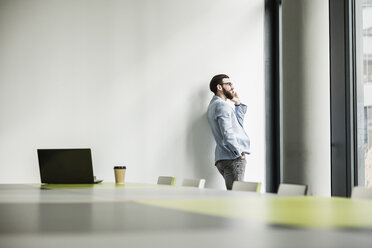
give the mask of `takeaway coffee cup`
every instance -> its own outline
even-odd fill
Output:
[[[125,180],[125,178],[126,166],[115,166],[114,169],[115,174],[115,178],[116,184],[124,184]]]

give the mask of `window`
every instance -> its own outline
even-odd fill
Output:
[[[372,187],[372,0],[355,0],[355,42],[356,46],[355,50],[356,58],[356,96],[357,120],[358,151],[357,155],[358,159],[356,184],[361,186]]]

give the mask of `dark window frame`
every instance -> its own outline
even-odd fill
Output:
[[[356,101],[355,48],[355,18],[354,14],[355,4],[355,0],[329,0],[329,17],[330,39],[330,65],[331,119],[331,192],[332,196],[350,197],[353,186],[357,183],[357,145],[358,143],[356,130],[357,124],[356,107]]]
[[[265,83],[265,96],[266,144],[266,192],[276,193],[281,179],[281,140],[280,136],[281,132],[280,111],[281,102],[280,97],[280,48],[281,44],[280,37],[280,8],[281,0],[265,0]]]

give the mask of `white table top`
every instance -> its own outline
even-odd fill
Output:
[[[332,199],[311,197],[289,198],[279,198],[274,195],[245,192],[235,192],[219,190],[127,183],[124,187],[106,183],[92,186],[44,186],[42,190],[39,185],[0,185],[0,239],[1,247],[51,247],[90,247],[115,246],[136,247],[162,247],[172,245],[179,247],[341,247],[371,247],[372,221],[372,202],[368,201],[337,198]]]

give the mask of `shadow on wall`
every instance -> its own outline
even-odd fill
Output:
[[[188,131],[187,142],[187,147],[186,145],[189,166],[184,173],[185,176],[191,177],[202,178],[206,179],[205,187],[210,188],[224,189],[224,182],[222,177],[218,172],[214,164],[214,158],[215,142],[211,131],[209,125],[206,114],[209,101],[212,97],[212,94],[203,87],[189,100],[191,101],[189,116],[190,123]]]

